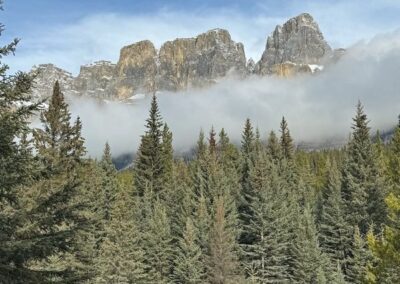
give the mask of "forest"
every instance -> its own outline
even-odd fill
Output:
[[[296,148],[286,120],[282,118],[279,133],[270,132],[265,142],[249,118],[244,122],[241,145],[233,145],[224,129],[200,132],[193,158],[184,159],[174,154],[172,132],[163,120],[156,96],[152,98],[145,131],[131,168],[117,171],[112,162],[112,150],[106,142],[102,159],[88,159],[81,131],[84,124],[79,118],[72,122],[68,105],[57,81],[46,109],[41,102],[31,103],[31,93],[34,77],[26,73],[8,74],[8,66],[3,63],[0,69],[0,283],[255,283],[400,283],[400,122],[388,142],[371,133],[367,116],[360,101],[356,107],[348,143],[341,148],[306,151]],[[18,40],[0,49],[1,58],[14,53]],[[41,128],[33,128],[30,123],[34,115],[40,116]]]

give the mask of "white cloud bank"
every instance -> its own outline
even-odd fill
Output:
[[[357,101],[362,100],[373,129],[386,129],[394,125],[400,112],[400,31],[389,34],[378,36],[367,42],[361,42],[350,48],[345,56],[336,64],[328,67],[322,72],[316,75],[297,76],[291,79],[281,79],[268,77],[260,78],[254,77],[243,80],[227,79],[209,88],[178,93],[164,93],[159,96],[159,103],[162,115],[174,133],[174,145],[181,149],[187,149],[195,143],[200,129],[209,130],[213,124],[217,131],[224,126],[232,140],[239,140],[245,118],[249,117],[265,137],[267,131],[278,129],[280,120],[283,115],[287,118],[290,129],[296,141],[321,142],[334,138],[344,139],[348,136]],[[74,115],[80,115],[83,122],[83,132],[90,155],[97,156],[101,154],[105,142],[109,141],[115,155],[136,151],[140,138],[144,130],[143,126],[148,114],[149,98],[130,105],[111,103],[100,106],[92,100],[86,99],[74,100],[70,107]]]

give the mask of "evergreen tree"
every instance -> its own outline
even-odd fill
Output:
[[[291,137],[287,122],[283,116],[280,126],[281,137],[280,138],[280,144],[282,151],[282,153],[283,157],[289,160],[293,158],[294,153],[294,149],[293,140]]]
[[[146,132],[142,137],[137,156],[135,166],[135,186],[139,196],[143,196],[146,187],[152,190],[157,195],[161,193],[163,189],[163,175],[164,171],[163,166],[162,128],[163,124],[155,94],[152,98],[151,105],[149,113],[149,117],[146,121]]]
[[[163,128],[162,143],[162,163],[163,167],[162,182],[164,190],[164,196],[162,196],[162,199],[168,199],[168,197],[172,196],[172,192],[174,184],[173,177],[174,179],[174,154],[172,144],[172,133],[169,129],[168,125],[165,123]]]
[[[199,283],[204,283],[204,277],[205,269],[202,255],[202,251],[198,243],[198,234],[195,226],[190,218],[187,218],[185,229],[182,239],[179,240],[179,249],[177,258],[175,260],[175,267],[174,272],[176,281],[179,283],[186,283],[190,284]]]
[[[102,179],[102,184],[101,189],[102,191],[100,196],[101,204],[98,205],[97,212],[102,211],[100,215],[103,221],[109,221],[111,217],[110,214],[112,203],[114,199],[117,185],[116,178],[116,170],[114,165],[113,165],[110,146],[106,143],[102,158],[100,164],[103,172]]]
[[[381,236],[375,236],[372,231],[369,232],[368,237],[368,244],[376,261],[369,269],[370,283],[396,283],[400,281],[400,273],[399,269],[400,265],[400,196],[391,192],[385,200],[389,210],[389,220],[388,225],[385,226]]]
[[[340,173],[335,161],[330,162],[329,159],[326,167],[330,169],[328,175],[328,181],[326,186],[322,192],[322,197],[319,227],[319,238],[322,251],[328,255],[335,266],[333,268],[335,269],[338,263],[341,268],[345,266],[346,259],[351,255],[351,249],[352,239],[348,233],[350,231],[343,210],[343,202],[341,198],[341,178]]]
[[[71,116],[58,82],[55,82],[53,94],[50,100],[48,109],[41,113],[41,121],[44,129],[36,129],[34,133],[35,144],[38,156],[40,174],[38,183],[31,187],[24,202],[30,203],[30,209],[29,213],[35,221],[34,223],[46,236],[48,249],[53,249],[57,254],[41,263],[33,265],[43,270],[52,269],[57,270],[65,283],[76,281],[76,277],[86,278],[85,265],[90,265],[90,257],[81,252],[83,244],[79,243],[79,239],[88,231],[88,223],[84,212],[88,205],[80,196],[83,190],[82,186],[84,163],[83,156],[86,152],[81,134],[82,125],[78,116],[74,124],[70,123]]]
[[[359,227],[362,235],[365,235],[370,224],[374,223],[379,229],[384,221],[386,214],[384,199],[385,190],[376,165],[376,160],[369,134],[369,130],[367,117],[363,110],[363,107],[359,101],[357,108],[356,117],[352,120],[354,121],[352,138],[347,147],[347,157],[344,164],[342,194],[345,204],[346,209],[345,213],[351,225]]]
[[[388,175],[387,179],[390,187],[390,192],[396,195],[400,195],[400,115],[399,118],[399,123],[395,129],[394,134],[390,142],[389,147],[389,152],[388,171]]]
[[[116,199],[112,206],[110,214],[111,218],[105,227],[105,236],[99,247],[99,252],[94,262],[96,274],[92,282],[105,284],[112,283],[147,283],[148,277],[146,271],[148,268],[145,263],[145,256],[142,242],[143,238],[138,226],[137,227],[132,212],[137,210],[136,205],[130,201],[131,195],[127,192],[120,192],[116,197]]]
[[[170,283],[172,277],[171,273],[173,253],[172,248],[172,244],[173,238],[171,234],[170,221],[167,215],[167,211],[164,205],[160,201],[156,201],[153,207],[151,216],[148,220],[147,231],[146,229],[144,237],[145,239],[144,244],[146,264],[149,268],[148,272],[150,279],[150,283]]]
[[[38,110],[38,104],[30,103],[32,99],[30,94],[33,78],[27,74],[20,72],[13,75],[7,75],[9,67],[0,62],[0,194],[0,283],[38,283],[46,280],[48,273],[37,271],[28,266],[30,261],[38,259],[43,259],[54,253],[58,246],[48,246],[46,235],[39,231],[21,229],[29,218],[29,213],[19,205],[19,196],[25,192],[25,187],[30,185],[35,175],[36,166],[33,161],[30,144],[27,138],[31,131],[29,127],[29,119],[34,112]],[[18,42],[16,38],[13,42],[0,48],[0,59],[15,52]],[[0,24],[0,33],[4,32],[4,25]],[[31,239],[37,240],[33,243]]]
[[[349,268],[346,272],[345,278],[348,282],[358,284],[365,283],[366,278],[367,274],[367,265],[369,258],[368,251],[366,246],[366,242],[364,240],[358,227],[355,227],[354,232],[353,244],[352,253],[352,257],[350,263]]]
[[[246,119],[245,126],[242,134],[241,153],[241,158],[240,179],[241,189],[240,198],[238,206],[238,210],[241,222],[243,229],[249,225],[252,218],[251,207],[251,197],[253,194],[253,190],[251,186],[250,179],[250,170],[254,163],[255,139],[252,125],[251,124],[250,119]],[[253,240],[247,231],[243,230],[242,234],[240,237],[240,244],[251,244]]]
[[[210,153],[214,153],[216,152],[217,144],[216,137],[216,133],[213,126],[212,126],[211,130],[210,130],[208,142],[209,146],[209,149]]]
[[[281,157],[281,148],[277,137],[274,131],[271,131],[268,137],[267,144],[267,152],[274,162],[277,163],[280,161]]]
[[[235,228],[236,221],[235,220],[235,212],[227,209],[231,206],[226,204],[226,200],[222,195],[216,200],[215,207],[214,220],[211,228],[209,244],[209,253],[207,270],[210,283],[220,284],[229,283],[238,283],[240,278],[239,265],[237,253],[237,248]]]
[[[307,206],[304,210],[303,214],[300,217],[297,230],[297,235],[294,241],[294,253],[295,257],[292,281],[295,283],[320,283],[318,280],[323,282],[322,279],[326,282],[329,276],[326,270],[327,260],[325,256],[320,250],[317,238],[317,232],[310,208]]]
[[[245,266],[248,278],[257,283],[283,283],[289,280],[287,256],[290,236],[287,225],[286,202],[282,193],[281,188],[282,184],[273,165],[271,170],[266,163],[264,171],[259,168],[260,164],[256,163],[255,169],[251,172],[251,180],[255,182],[253,186],[257,188],[256,195],[253,196],[252,209],[254,216],[250,224],[246,230],[250,232],[254,237],[254,243],[243,247],[246,257]],[[261,161],[266,158],[260,156]]]

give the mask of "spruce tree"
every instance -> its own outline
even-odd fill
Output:
[[[377,168],[376,161],[370,137],[367,117],[360,102],[357,104],[357,111],[354,120],[352,137],[347,147],[347,156],[344,163],[343,174],[342,196],[344,200],[346,209],[345,213],[351,226],[358,226],[362,235],[365,235],[368,230],[370,224],[375,224],[379,229],[385,220],[386,214],[384,201],[385,189],[382,180],[379,176],[379,172]]]
[[[389,147],[388,175],[387,180],[388,180],[390,192],[396,195],[400,195],[400,115],[399,118],[399,123],[395,129],[394,134],[390,142]]]
[[[267,144],[267,152],[272,159],[276,164],[281,160],[282,152],[281,154],[281,149],[278,138],[277,137],[274,131],[271,131],[268,137]]]
[[[253,217],[249,226],[244,229],[248,231],[254,236],[254,240],[253,244],[242,246],[246,256],[243,262],[249,279],[257,283],[283,283],[289,281],[288,266],[288,257],[287,253],[289,246],[290,237],[287,224],[287,204],[281,189],[282,184],[275,168],[268,163],[262,164],[256,162],[256,165],[251,172],[251,178],[253,185],[257,190],[253,196],[252,207]],[[264,156],[259,155],[260,162],[266,160]],[[264,170],[260,170],[263,166]]]
[[[167,210],[161,202],[156,200],[151,213],[148,219],[147,228],[144,232],[144,247],[146,264],[148,267],[149,283],[169,283],[172,277],[171,273],[173,254],[172,247],[173,237],[171,233],[170,221],[167,215]]]
[[[351,260],[349,262],[348,269],[345,271],[346,273],[345,277],[347,281],[351,283],[360,284],[365,283],[366,278],[367,274],[367,265],[369,258],[368,250],[366,244],[365,240],[364,240],[358,227],[355,227],[353,231],[354,231],[353,239],[352,256]]]
[[[145,255],[143,247],[143,237],[142,233],[139,229],[133,216],[137,210],[138,204],[134,204],[131,199],[133,197],[127,192],[122,191],[117,193],[110,212],[111,219],[105,225],[105,236],[99,247],[97,256],[94,262],[94,266],[96,273],[92,283],[106,284],[111,283],[148,283],[148,276],[146,272],[149,269],[145,263]]]
[[[369,247],[376,261],[369,267],[370,282],[375,283],[397,283],[400,279],[400,273],[399,269],[400,265],[400,196],[391,192],[385,200],[388,207],[389,213],[388,217],[389,221],[385,227],[381,235],[375,235],[371,229],[367,238]]]
[[[312,214],[308,205],[300,217],[297,230],[297,235],[294,241],[294,254],[295,258],[292,279],[293,283],[317,283],[323,279],[327,280],[329,276],[326,270],[326,266],[328,262],[325,255],[321,251],[317,238],[317,232]]]
[[[216,133],[213,126],[212,127],[210,131],[208,140],[209,148],[210,153],[214,153],[216,152],[217,144],[216,137]]]
[[[162,128],[163,124],[155,94],[152,98],[151,105],[149,113],[149,117],[146,121],[146,132],[142,137],[137,156],[135,166],[135,186],[139,196],[143,196],[146,187],[153,191],[157,196],[163,191],[163,175],[164,171],[163,166]]]
[[[102,179],[101,194],[99,199],[101,200],[101,204],[99,204],[99,208],[97,208],[98,212],[101,211],[101,218],[105,221],[109,221],[111,217],[110,213],[115,196],[117,184],[116,177],[116,170],[114,165],[112,161],[111,151],[110,147],[108,143],[106,143],[101,161],[100,160],[100,165],[103,172]]]
[[[208,281],[213,284],[234,283],[238,283],[240,278],[239,264],[238,257],[236,235],[235,231],[236,219],[235,212],[229,209],[230,206],[224,196],[220,196],[215,203],[215,207],[214,218],[210,233],[209,246],[209,251],[207,264],[208,270],[207,268]]]
[[[345,217],[344,213],[343,202],[341,198],[341,178],[340,173],[335,161],[331,161],[333,162],[327,161],[327,167],[329,170],[327,184],[322,191],[321,210],[319,220],[319,240],[322,251],[328,255],[334,265],[333,269],[336,269],[337,264],[339,264],[341,268],[345,266],[346,260],[351,254],[351,247],[352,239],[348,232],[351,231]]]
[[[31,103],[32,99],[30,91],[34,79],[26,73],[19,72],[13,75],[8,74],[9,67],[1,62],[0,67],[0,175],[0,263],[0,283],[29,283],[46,281],[48,274],[41,271],[36,271],[28,265],[32,260],[43,259],[54,253],[57,247],[48,245],[46,234],[36,230],[22,230],[23,226],[29,221],[29,212],[19,204],[19,198],[33,182],[36,167],[32,155],[30,142],[27,138],[31,131],[29,127],[30,118],[38,109],[38,104]],[[10,43],[0,48],[0,59],[14,53],[19,40],[16,39]],[[4,32],[4,25],[0,24],[0,33]],[[32,239],[37,240],[32,243]]]
[[[86,151],[81,133],[82,126],[79,117],[72,125],[70,121],[71,116],[58,82],[55,82],[53,94],[50,100],[48,109],[43,111],[40,118],[43,128],[34,130],[34,139],[38,157],[40,174],[38,183],[31,187],[28,196],[24,201],[30,203],[29,212],[34,220],[34,224],[45,233],[47,241],[47,250],[52,250],[57,253],[54,257],[36,265],[42,270],[53,269],[57,270],[63,282],[76,281],[76,277],[87,277],[87,273],[80,269],[85,269],[85,263],[91,260],[84,253],[80,253],[82,247],[78,240],[88,229],[88,223],[85,214],[85,210],[88,206],[87,201],[81,198],[83,176],[85,164],[83,157]]]
[[[280,126],[281,137],[280,138],[280,144],[282,151],[282,153],[283,157],[289,160],[293,158],[294,153],[294,149],[293,140],[291,137],[290,133],[286,119],[283,116]]]
[[[202,251],[198,243],[198,234],[197,230],[192,221],[191,218],[187,218],[185,229],[182,237],[179,241],[179,245],[178,254],[175,260],[174,278],[178,283],[182,283],[195,284],[204,282],[205,272],[205,268],[203,259]]]
[[[253,190],[251,186],[250,179],[250,170],[253,165],[255,156],[255,140],[253,128],[251,124],[250,119],[246,119],[245,126],[242,134],[241,151],[240,181],[241,186],[240,201],[239,199],[238,210],[242,227],[245,228],[249,225],[252,218],[251,205],[251,197],[253,194]],[[251,235],[249,235],[247,231],[243,230],[242,234],[240,237],[240,244],[251,244],[253,240],[252,239]]]

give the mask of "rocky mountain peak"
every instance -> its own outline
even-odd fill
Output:
[[[52,64],[48,63],[49,64],[41,64],[33,67],[30,73],[36,76],[34,83],[34,87],[32,91],[33,97],[37,99],[50,97],[52,93],[53,86],[56,81],[59,81],[61,88],[64,93],[68,93],[72,91],[73,87],[73,78],[72,74]]]
[[[257,64],[256,73],[261,75],[270,74],[274,74],[275,65],[280,64],[289,63],[297,65],[318,64],[321,62],[322,58],[331,54],[332,50],[325,40],[321,31],[311,15],[304,13],[290,19],[282,26],[278,25],[272,34],[268,37],[266,47],[261,59]]]
[[[229,75],[234,75],[241,78],[251,74],[267,75],[290,76],[300,73],[312,73],[322,69],[321,63],[325,56],[338,60],[344,52],[343,50],[332,50],[325,40],[317,24],[310,14],[304,13],[288,20],[284,25],[278,25],[267,39],[266,47],[261,59],[257,64],[250,58],[247,63],[243,44],[233,41],[229,32],[224,29],[213,29],[191,38],[178,38],[174,40],[165,42],[158,51],[150,40],[140,41],[122,48],[117,65],[107,61],[99,61],[92,64],[82,66],[78,76],[74,77],[69,73],[51,64],[44,64],[34,68],[33,72],[38,72],[34,94],[39,97],[45,97],[50,95],[55,81],[59,80],[65,94],[89,95],[93,97],[120,100],[134,99],[138,94],[149,94],[159,91],[178,91],[193,87],[201,87],[210,85]]]
[[[157,52],[152,42],[148,40],[144,40],[124,47],[121,49],[119,61],[116,66],[115,79],[115,85],[112,91],[118,99],[126,99],[137,93],[151,93],[155,91],[155,79],[157,72],[157,66],[156,62],[157,58]]]
[[[246,64],[243,44],[234,42],[227,30],[219,29],[214,29],[201,34],[194,38],[182,38],[167,42],[162,45],[159,54],[159,67],[157,79],[157,85],[159,90],[168,90],[172,91],[181,90],[191,87],[199,87],[208,85],[225,76],[230,72],[234,72],[243,75],[246,73]]]

